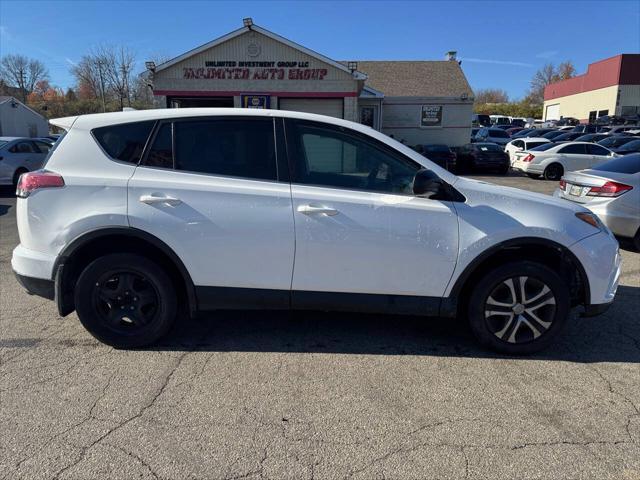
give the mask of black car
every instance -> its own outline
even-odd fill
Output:
[[[510,162],[508,154],[504,151],[502,147],[493,143],[471,143],[458,148],[456,171],[459,173],[470,172],[478,170],[496,170],[503,174],[507,174],[510,167]]]
[[[626,135],[607,135],[605,139],[598,141],[597,143],[605,147],[612,149],[620,147],[624,145],[637,139],[637,137]]]
[[[581,124],[576,126],[570,131],[584,134],[591,133],[596,133],[597,131],[597,126],[593,124]]]
[[[577,137],[574,141],[587,142],[596,143],[608,137],[609,135],[598,133],[589,133],[591,134],[587,134]]]
[[[536,129],[530,128],[526,128],[516,133],[511,135],[511,137],[512,139],[521,138],[525,137],[528,133],[535,130]]]
[[[532,129],[531,131],[524,135],[522,136],[525,137],[540,137],[550,132],[555,131],[557,130],[553,128],[535,128],[537,129]]]
[[[571,131],[558,136],[553,139],[554,142],[567,142],[572,141],[578,138],[579,137],[584,135],[585,134],[581,132],[577,132]]]
[[[524,128],[525,126],[525,121],[521,119],[514,119],[511,121],[511,125],[514,127],[519,127]]]
[[[621,125],[625,124],[625,118],[614,115],[606,115],[599,117],[595,120],[596,125]]]
[[[554,140],[557,137],[565,133],[567,133],[566,131],[558,130],[553,130],[541,136],[544,138],[546,138],[550,140]]]
[[[496,128],[501,129],[506,131],[507,130],[513,128],[513,125],[511,124],[502,124],[498,125],[495,125],[491,128]]]
[[[574,126],[579,124],[580,122],[579,120],[573,117],[563,117],[557,121],[557,126]]]
[[[416,151],[443,168],[454,172],[456,165],[456,155],[447,145],[439,144],[434,144],[432,145],[417,145],[415,148]]]
[[[620,155],[625,155],[635,153],[640,153],[640,139],[636,139],[632,141],[625,144],[620,147],[616,148],[611,148],[611,150]]]

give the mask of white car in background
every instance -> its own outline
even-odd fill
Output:
[[[18,137],[0,137],[0,185],[11,185],[16,186],[19,178],[21,174],[41,168],[47,154],[52,147],[52,145],[39,139],[24,138]]]
[[[589,168],[599,163],[609,160],[617,155],[609,149],[597,144],[585,142],[551,143],[551,142],[532,149],[518,152],[512,166],[516,170],[521,171],[534,178],[542,176],[548,180],[559,180],[567,172]]]
[[[551,143],[551,140],[541,137],[525,137],[510,141],[505,147],[505,152],[507,152],[509,156],[510,161],[513,163],[516,157],[516,153],[521,151],[528,150],[547,143]]]
[[[499,145],[503,147],[510,141],[510,135],[505,131],[501,129],[497,128],[492,128],[484,127],[479,130],[474,138],[474,141],[480,143],[480,142],[487,143],[494,143]]]
[[[554,193],[555,197],[562,198],[582,205],[594,212],[613,233],[618,236],[632,239],[636,249],[640,251],[640,153],[618,157],[589,169],[566,173],[560,182],[560,186]]]

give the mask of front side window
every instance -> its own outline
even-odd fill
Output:
[[[10,150],[13,153],[34,153],[34,148],[30,142],[19,142],[13,146]]]
[[[267,180],[277,180],[276,156],[274,141],[274,124],[271,118],[244,119],[240,118],[213,119],[181,121],[174,123],[174,144],[175,166],[177,170],[218,175]]]
[[[341,127],[336,127],[308,122],[291,122],[293,137],[293,181],[299,183],[339,188],[402,194],[411,194],[413,178],[421,166],[407,158],[395,153],[386,147],[357,133]]]
[[[172,123],[166,123],[161,125],[154,139],[148,154],[144,162],[144,165],[154,167],[169,168],[173,168],[173,157],[172,134]]]
[[[155,122],[153,121],[146,121],[133,123],[113,125],[94,129],[92,132],[97,141],[108,155],[112,158],[124,162],[137,164],[141,157],[146,143]]]

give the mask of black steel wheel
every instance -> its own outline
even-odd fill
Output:
[[[564,172],[563,166],[557,163],[553,163],[545,168],[543,176],[547,180],[551,180],[553,181],[560,180]]]
[[[515,354],[528,354],[542,349],[549,345],[561,331],[566,323],[570,309],[570,294],[565,282],[552,270],[544,265],[529,261],[523,261],[506,264],[489,272],[479,280],[471,295],[468,308],[469,324],[474,334],[483,345],[504,353]]]
[[[176,300],[175,289],[170,279],[162,268],[147,258],[132,254],[112,254],[97,259],[89,264],[79,276],[75,291],[75,300],[76,310],[82,323],[92,335],[104,343],[121,348],[137,347],[153,343],[168,331],[174,321],[176,314]]]

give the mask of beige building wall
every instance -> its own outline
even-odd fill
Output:
[[[619,115],[627,114],[631,114],[628,110],[635,108],[636,113],[640,113],[640,85],[619,85],[620,94],[616,114]]]
[[[589,119],[589,112],[596,111],[608,110],[610,116],[616,112],[616,103],[619,86],[615,85],[613,86],[595,90],[553,99],[544,102],[543,113],[543,119],[547,120],[547,107],[555,105],[559,105],[559,116],[576,118],[585,121]]]

